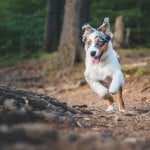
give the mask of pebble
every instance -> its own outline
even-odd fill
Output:
[[[11,111],[16,111],[18,108],[18,102],[14,99],[10,98],[12,99],[7,99],[3,102],[5,103],[3,104],[5,109]]]
[[[125,138],[124,141],[128,143],[136,143],[138,141],[133,137],[127,137],[129,138]]]
[[[122,121],[121,117],[117,115],[116,114],[114,118],[115,122]]]

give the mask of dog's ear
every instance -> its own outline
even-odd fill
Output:
[[[97,28],[97,30],[103,32],[105,34],[110,35],[108,36],[112,37],[112,32],[111,34],[110,28],[109,17],[105,17],[103,22],[102,25]]]
[[[84,24],[82,27],[83,34],[82,36],[82,40],[85,44],[87,38],[89,34],[95,30],[93,27],[88,24]]]
[[[110,30],[110,26],[109,19],[108,17],[105,17],[103,22],[101,26],[99,26],[97,30],[102,32],[105,33],[109,31]]]

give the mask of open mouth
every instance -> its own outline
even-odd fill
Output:
[[[94,64],[98,64],[99,63],[101,58],[103,54],[103,51],[99,56],[95,57],[92,57],[92,63]]]

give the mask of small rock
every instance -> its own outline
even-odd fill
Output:
[[[9,129],[8,126],[5,125],[1,125],[0,128],[0,132],[8,132]]]
[[[19,103],[14,99],[7,99],[3,102],[5,103],[3,104],[5,109],[11,111],[16,111],[18,109]]]
[[[77,126],[83,128],[84,126],[78,121],[76,121]]]
[[[114,118],[115,122],[122,121],[121,117],[117,115],[116,114]]]
[[[87,117],[85,117],[84,120],[86,121],[90,121],[91,119]]]
[[[125,113],[125,116],[133,116],[138,115],[138,112],[134,110],[130,111],[126,111]]]
[[[138,141],[133,137],[127,137],[129,138],[125,138],[124,141],[128,143],[136,143]]]

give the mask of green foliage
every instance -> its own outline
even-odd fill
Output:
[[[46,0],[37,0],[39,1],[33,0],[28,1],[18,0],[1,0],[0,3],[0,21],[1,19],[0,26],[0,36],[1,34],[0,41],[0,52],[7,52],[11,50],[12,52],[17,51],[26,51],[31,52],[36,50],[40,48],[42,45],[43,36],[45,19],[46,9]]]
[[[11,53],[18,52],[23,54],[34,52],[38,50],[42,47],[44,29],[45,25],[46,9],[47,0],[29,0],[31,1],[23,0],[0,0],[0,54],[7,53]],[[150,46],[149,39],[150,31],[149,26],[150,22],[149,15],[149,0],[95,0],[91,0],[91,18],[90,18],[92,26],[97,26],[101,25],[102,21],[105,16],[109,16],[111,20],[112,30],[114,24],[115,18],[119,15],[125,15],[125,21],[126,27],[130,27],[132,30],[132,42],[136,44],[145,45]]]
[[[123,71],[126,77],[131,77],[129,78],[134,77],[141,76],[147,74],[149,74],[150,72],[149,66],[142,66],[131,68],[133,67],[127,66],[129,67],[123,68]]]
[[[150,30],[149,28],[150,20],[148,16],[149,16],[149,11],[150,1],[148,0],[92,0],[91,10],[91,14],[90,18],[92,25],[97,26],[101,25],[104,17],[109,15],[111,23],[112,31],[114,30],[113,26],[115,22],[115,18],[120,15],[123,15],[125,18],[125,25],[126,27],[130,27],[132,31],[132,42],[133,44],[146,45],[147,43],[147,46],[150,45],[149,40]]]

